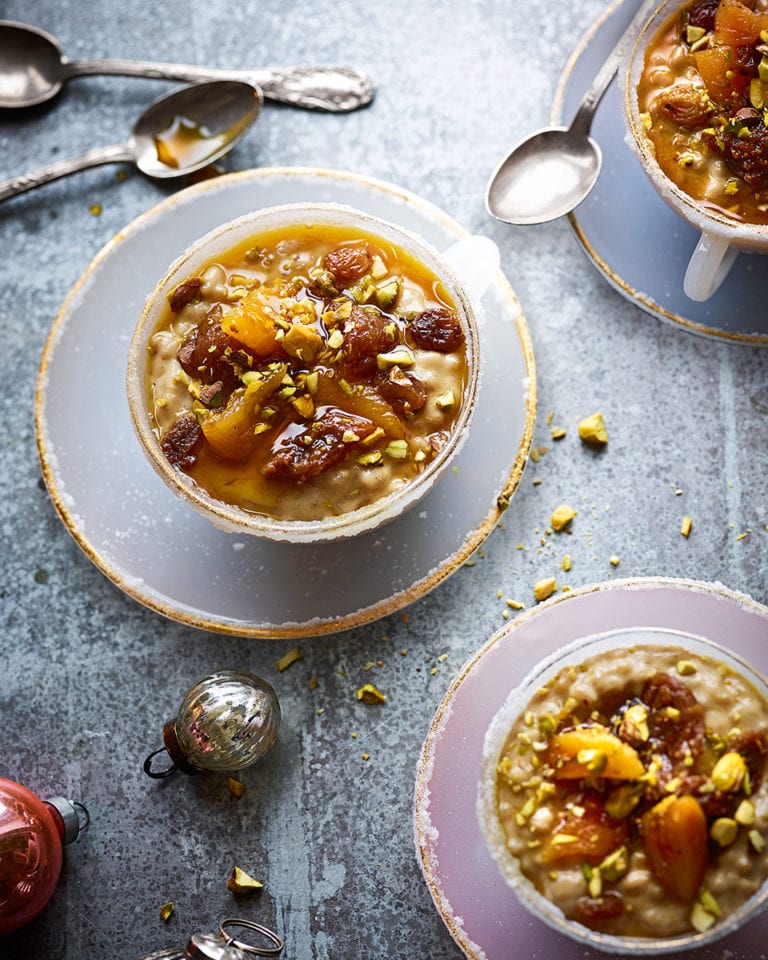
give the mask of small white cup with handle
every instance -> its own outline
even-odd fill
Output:
[[[656,158],[654,147],[644,123],[637,92],[649,45],[667,20],[685,5],[681,0],[663,0],[630,42],[619,75],[622,87],[625,118],[628,130],[627,141],[639,159],[644,171],[663,200],[680,216],[701,234],[688,264],[683,285],[684,293],[693,301],[706,301],[716,292],[727,276],[740,251],[768,253],[768,225],[743,222],[693,198],[663,172]]]

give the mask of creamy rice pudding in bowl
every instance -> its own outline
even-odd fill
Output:
[[[572,644],[542,663],[510,695],[486,733],[478,797],[478,815],[483,838],[506,883],[533,914],[570,938],[617,955],[663,954],[699,946],[729,935],[757,912],[768,896],[768,685],[747,663],[711,641],[674,631],[638,628],[590,637]]]
[[[702,234],[689,263],[684,282],[684,291],[692,300],[706,300],[719,288],[739,250],[768,253],[768,0],[664,0],[633,41],[620,75],[630,142],[653,186],[671,207]]]
[[[426,494],[456,456],[466,436],[476,403],[480,373],[478,325],[482,319],[481,295],[498,267],[498,250],[486,237],[466,237],[442,254],[410,231],[351,208],[329,204],[273,207],[249,214],[206,235],[173,264],[147,301],[129,349],[127,387],[133,425],[149,461],[169,487],[222,529],[296,543],[330,541],[365,533],[397,517]]]

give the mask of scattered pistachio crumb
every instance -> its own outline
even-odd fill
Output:
[[[578,425],[578,430],[581,440],[586,444],[593,447],[602,447],[606,445],[608,441],[607,431],[602,413],[599,411],[581,420]]]
[[[358,735],[356,731],[352,731],[350,735],[352,739],[356,739]]]
[[[555,531],[560,532],[566,528],[577,514],[576,510],[568,504],[560,504],[553,512],[550,519],[551,526]]]
[[[235,866],[232,871],[227,882],[227,888],[234,893],[248,893],[253,892],[263,887],[263,883],[254,878],[237,866]]]
[[[92,216],[100,216],[103,210],[102,204],[98,203],[94,203],[89,206],[89,210]]]
[[[615,554],[614,554],[609,558],[609,562],[612,566],[617,567],[620,563],[620,558]]]
[[[690,534],[692,527],[692,518],[688,516],[684,516],[682,520],[680,532],[684,538],[688,538]]]
[[[246,791],[246,785],[241,781],[233,777],[227,777],[227,788],[232,795],[238,799],[242,797]]]
[[[367,753],[363,753],[361,756],[364,761],[368,761],[370,759],[370,755]]]
[[[405,657],[409,654],[408,653],[407,649],[404,648],[399,651],[401,656],[404,657]]]
[[[301,651],[297,648],[293,648],[278,660],[276,665],[279,672],[283,672],[285,670],[295,662],[303,658]]]
[[[572,560],[570,554],[566,553],[563,557],[561,566],[563,571],[567,572],[571,570],[572,564]]]
[[[551,437],[553,441],[558,441],[562,439],[567,435],[567,431],[563,427],[557,426],[552,426],[550,431]]]
[[[308,683],[308,688],[311,690],[316,690],[319,684],[317,677],[313,675],[310,679]]]
[[[317,714],[320,716],[324,715],[325,711],[325,707],[321,707],[317,709]]]
[[[520,610],[525,608],[525,604],[519,601],[512,599],[508,598],[506,601],[507,606],[515,610]]]
[[[175,905],[174,901],[168,901],[161,906],[160,911],[160,915],[162,920],[167,924],[175,910]]]
[[[551,596],[557,589],[556,579],[553,577],[548,577],[535,582],[533,588],[534,597],[537,602],[541,602]]]
[[[357,700],[370,704],[383,704],[387,699],[385,695],[372,684],[366,683],[357,690],[356,695]]]

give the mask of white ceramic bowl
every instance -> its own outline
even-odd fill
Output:
[[[258,210],[217,228],[196,242],[174,262],[148,298],[129,346],[127,370],[127,393],[130,412],[136,434],[150,463],[169,488],[222,530],[296,543],[313,543],[343,539],[367,533],[399,516],[423,497],[444,473],[464,443],[475,408],[480,379],[479,326],[483,319],[480,298],[498,267],[498,249],[485,237],[467,237],[442,253],[412,232],[361,211],[337,204],[289,204]],[[153,430],[147,406],[146,373],[149,340],[158,327],[170,293],[182,280],[194,275],[210,261],[252,237],[297,223],[356,227],[367,234],[398,245],[439,277],[455,304],[465,337],[468,378],[458,417],[448,442],[420,475],[393,492],[353,511],[315,520],[282,520],[249,512],[211,496],[185,473],[171,467]]]
[[[513,725],[525,712],[535,692],[569,666],[577,667],[586,660],[613,651],[622,651],[642,645],[679,649],[683,658],[685,653],[710,658],[727,666],[735,673],[746,679],[765,701],[768,716],[768,686],[762,676],[741,658],[708,639],[667,629],[631,628],[587,637],[568,645],[539,664],[509,696],[489,726],[485,737],[477,801],[477,814],[483,839],[505,882],[514,892],[523,906],[546,924],[575,941],[614,955],[649,956],[677,952],[713,943],[734,932],[758,912],[768,898],[768,880],[743,904],[704,933],[691,932],[667,937],[633,937],[604,934],[566,917],[559,906],[541,894],[523,873],[518,860],[508,849],[497,806],[497,768],[506,740]]]
[[[713,209],[709,209],[686,193],[662,171],[655,157],[653,145],[642,122],[637,91],[648,47],[661,27],[674,12],[684,6],[683,0],[663,0],[649,17],[629,45],[619,76],[622,88],[625,119],[628,131],[627,141],[637,156],[646,174],[661,197],[682,218],[702,234],[690,260],[684,281],[684,291],[689,298],[698,301],[707,300],[718,288],[727,275],[739,251],[768,253],[768,225],[741,223]]]

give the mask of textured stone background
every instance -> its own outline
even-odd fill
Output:
[[[0,943],[0,953],[11,960],[126,960],[182,942],[192,929],[214,929],[225,915],[236,913],[276,925],[292,958],[403,957],[454,960],[460,955],[433,907],[413,854],[411,815],[415,765],[431,715],[462,662],[504,623],[502,594],[531,603],[534,579],[559,572],[562,542],[537,550],[553,506],[568,500],[581,510],[566,547],[573,557],[572,588],[613,577],[661,575],[719,581],[767,601],[766,442],[768,438],[768,354],[760,349],[702,340],[648,316],[611,289],[585,259],[566,221],[519,230],[489,220],[482,201],[487,176],[512,142],[546,121],[561,68],[584,29],[604,8],[603,0],[561,5],[480,0],[390,0],[376,5],[326,0],[235,4],[217,0],[83,4],[73,0],[5,0],[3,17],[31,21],[58,36],[70,57],[153,57],[215,65],[345,62],[366,68],[378,84],[375,104],[362,112],[337,117],[266,107],[257,126],[226,162],[227,169],[299,164],[356,171],[396,183],[439,205],[463,225],[494,238],[530,326],[538,371],[539,419],[534,443],[551,447],[539,464],[530,464],[504,521],[477,559],[407,611],[354,631],[300,642],[305,659],[280,675],[274,664],[294,642],[246,640],[201,633],[159,618],[120,593],[84,556],[60,524],[41,481],[32,426],[36,367],[50,324],[67,292],[99,249],[121,228],[173,190],[131,171],[121,183],[113,166],[89,171],[0,207],[2,330],[0,665],[0,772],[45,795],[61,793],[87,801],[94,825],[67,853],[63,877],[52,903],[34,924]],[[152,783],[139,769],[189,685],[212,669],[231,666],[253,669],[276,686],[286,719],[278,746],[263,764],[244,773],[248,794],[236,803],[217,776]],[[139,79],[75,80],[53,105],[0,117],[0,177],[10,177],[51,159],[124,139],[140,110],[167,86]],[[612,441],[598,458],[577,441],[576,422],[598,408],[604,412]],[[267,883],[255,900],[235,903],[224,882],[235,861]],[[369,709],[355,701],[354,690],[371,679],[388,693],[387,706]],[[550,410],[569,435],[553,446],[546,420]],[[166,927],[158,907],[172,898],[178,913]],[[689,541],[678,534],[683,513],[696,519]],[[385,665],[366,673],[364,663],[379,658]]]

